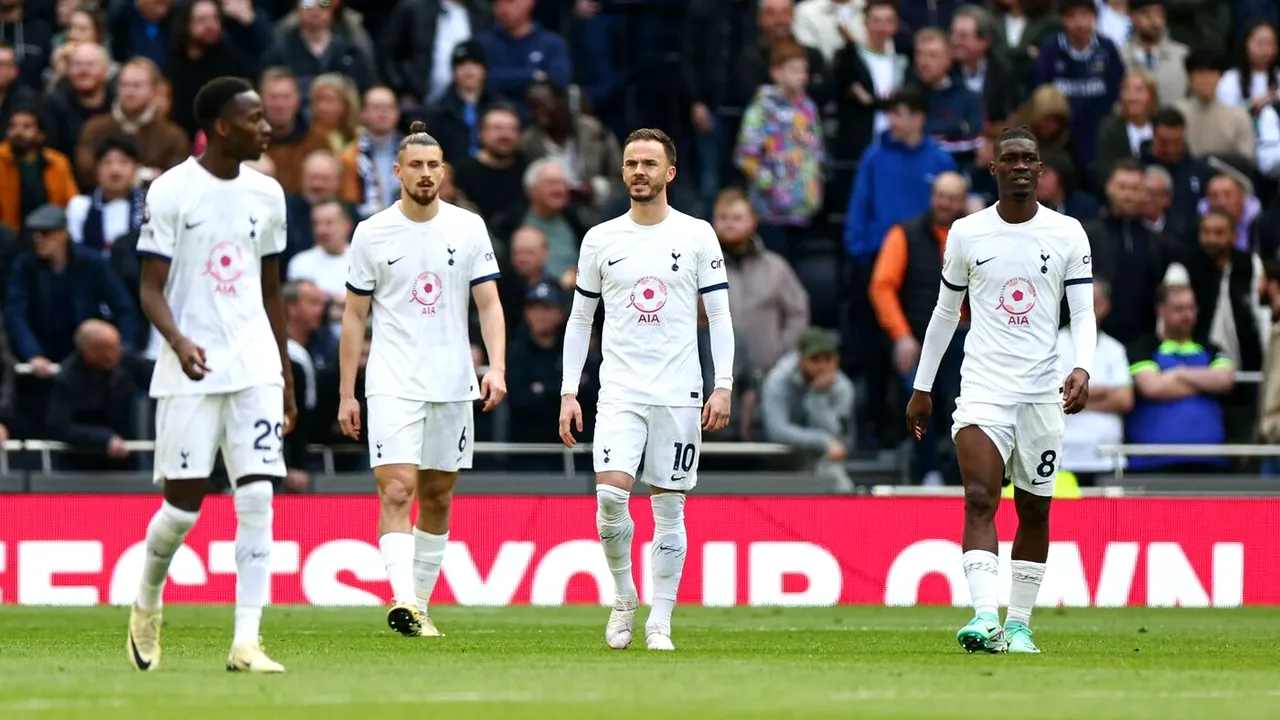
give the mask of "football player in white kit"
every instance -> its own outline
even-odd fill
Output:
[[[127,646],[129,660],[138,670],[154,670],[159,663],[162,595],[170,562],[198,517],[219,449],[232,484],[238,524],[235,543],[237,586],[233,639],[226,670],[265,673],[283,672],[285,668],[264,654],[258,637],[262,610],[270,595],[273,482],[286,475],[281,439],[291,430],[296,413],[285,335],[279,259],[286,246],[285,196],[279,182],[241,164],[263,154],[271,133],[260,98],[247,81],[223,76],[203,86],[194,100],[194,115],[209,140],[205,152],[163,173],[149,188],[137,252],[141,259],[140,306],[163,339],[149,394],[158,399],[156,422],[155,479],[163,484],[164,501],[147,528],[143,575],[130,619]]]
[[[392,629],[406,636],[440,636],[428,613],[428,603],[438,579],[448,539],[451,501],[459,470],[472,467],[474,440],[473,401],[483,396],[487,413],[505,397],[505,325],[496,282],[500,275],[485,223],[478,215],[438,199],[445,165],[439,143],[425,132],[425,123],[414,122],[400,145],[395,171],[402,184],[401,200],[358,224],[351,243],[348,293],[340,341],[340,426],[346,435],[359,440],[361,409],[354,390],[368,316],[374,308],[372,343],[365,376],[368,417],[367,438],[380,501],[379,544],[394,599],[386,619]],[[478,384],[473,362],[467,317],[471,298],[476,304],[490,369]],[[410,525],[410,509],[416,494],[418,507],[417,525]]]
[[[632,572],[633,523],[629,510],[630,493],[642,461],[655,524],[652,552],[652,604],[646,624],[646,646],[651,650],[672,650],[671,619],[687,549],[684,513],[686,495],[696,484],[702,430],[713,431],[726,427],[730,417],[734,340],[728,302],[728,280],[717,238],[711,225],[670,208],[665,188],[676,176],[674,143],[662,130],[643,129],[633,132],[624,143],[622,173],[631,198],[630,212],[591,228],[581,246],[574,301],[565,334],[559,434],[569,448],[577,444],[572,432],[583,430],[582,411],[577,398],[597,304],[604,301],[603,362],[593,453],[597,482],[597,527],[606,559],[615,581],[615,599],[605,632],[606,644],[618,650],[630,646],[638,596]],[[701,295],[708,318],[715,379],[711,397],[705,399],[697,345],[698,304]]]
[[[1088,399],[1089,375],[1097,343],[1089,241],[1079,222],[1038,204],[1035,193],[1042,167],[1036,139],[1026,128],[1008,129],[997,139],[990,169],[998,184],[998,203],[953,223],[945,249],[939,300],[925,335],[913,393],[907,408],[907,425],[919,441],[933,411],[929,393],[940,362],[959,321],[962,300],[968,292],[971,326],[965,343],[960,396],[953,417],[953,432],[965,494],[962,564],[977,615],[957,633],[957,640],[967,651],[1038,653],[1028,623],[1044,575],[1049,545],[1048,516],[1062,444],[1065,416],[1083,410]],[[1005,625],[998,618],[996,510],[1005,478],[1013,483],[1018,526],[1012,548],[1012,585]],[[1057,339],[1063,293],[1068,301],[1075,362],[1064,382],[1058,362]]]

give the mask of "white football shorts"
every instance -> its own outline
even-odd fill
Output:
[[[474,407],[471,401],[435,403],[404,399],[386,395],[368,396],[368,437],[372,467],[393,464],[412,464],[420,469],[453,472],[472,467],[474,440]]]
[[[964,427],[972,425],[980,428],[991,440],[1004,460],[1006,478],[1010,479],[1015,487],[1039,496],[1052,496],[1062,450],[1065,416],[1061,402],[1002,404],[968,400],[961,396],[957,401],[957,407],[953,416],[952,439]]]
[[[660,406],[625,402],[607,401],[598,404],[593,447],[594,472],[619,471],[636,478],[643,457],[645,473],[639,479],[653,487],[677,491],[688,491],[696,487],[701,441],[701,408]]]
[[[259,385],[231,393],[166,396],[157,401],[154,481],[207,478],[212,474],[217,453],[220,449],[233,488],[240,479],[251,476],[283,477],[287,473],[282,453],[284,412],[282,385]]]

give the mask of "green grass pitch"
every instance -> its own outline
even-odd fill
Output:
[[[953,638],[968,615],[965,609],[844,607],[815,609],[677,607],[674,653],[648,653],[642,639],[628,651],[609,651],[602,641],[607,608],[436,608],[432,615],[447,637],[405,639],[389,632],[380,609],[268,608],[264,622],[266,648],[290,671],[284,676],[245,676],[223,670],[231,623],[230,607],[169,606],[166,613],[162,667],[153,673],[137,673],[125,657],[126,608],[0,607],[0,718],[223,720],[413,717],[487,719],[716,720],[723,718],[867,718],[1225,720],[1280,717],[1280,607],[1228,610],[1150,609],[1039,609],[1033,619],[1042,656],[966,655]]]

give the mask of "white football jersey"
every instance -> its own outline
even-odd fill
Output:
[[[728,279],[717,237],[710,224],[672,209],[665,221],[648,227],[634,223],[628,213],[591,228],[582,242],[576,285],[586,297],[603,297],[604,312],[600,401],[615,400],[662,406],[701,406],[703,380],[697,345],[699,294],[728,288]],[[571,378],[561,392],[576,394],[578,378]]]
[[[1004,405],[1013,402],[1043,403],[1060,401],[1065,374],[1060,369],[1057,348],[1061,304],[1067,285],[1092,283],[1089,240],[1077,220],[1041,206],[1034,217],[1026,223],[1008,224],[999,216],[994,205],[955,222],[950,229],[944,256],[943,283],[954,291],[968,290],[970,321],[962,367],[961,396]]]
[[[400,210],[399,202],[356,225],[349,253],[350,265],[347,288],[354,293],[372,296],[372,344],[366,372],[366,395],[388,395],[403,399],[437,403],[470,401],[479,397],[477,377],[473,363],[468,318],[472,286],[499,278],[499,271],[485,223],[479,215],[442,201],[437,216],[424,224],[411,221]]]
[[[223,181],[210,173],[193,157],[160,175],[149,187],[137,249],[138,256],[162,258],[171,264],[165,294],[179,331],[205,350],[209,374],[198,382],[188,379],[174,350],[162,341],[150,389],[151,397],[227,393],[261,385],[283,385],[282,368],[276,340],[263,305],[261,259],[279,256],[286,248],[286,213],[284,193],[278,181],[244,165],[235,179]]]

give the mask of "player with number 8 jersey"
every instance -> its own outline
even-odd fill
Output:
[[[643,459],[643,481],[651,487],[654,522],[652,608],[646,624],[646,646],[652,650],[672,650],[671,617],[687,548],[683,511],[686,493],[695,487],[702,432],[722,429],[729,420],[734,344],[728,301],[728,280],[716,235],[709,224],[678,212],[667,205],[666,184],[675,178],[675,147],[662,130],[643,129],[630,134],[623,148],[623,178],[631,194],[631,212],[590,229],[582,243],[574,303],[565,333],[560,436],[567,446],[575,445],[574,431],[582,431],[582,416],[577,397],[597,304],[604,304],[603,359],[593,452],[597,483],[597,529],[616,586],[613,610],[605,630],[606,643],[617,650],[629,647],[638,600],[632,572],[631,551],[634,527],[629,511],[630,492]],[[715,379],[711,397],[705,399],[697,341],[700,305],[707,314]]]

